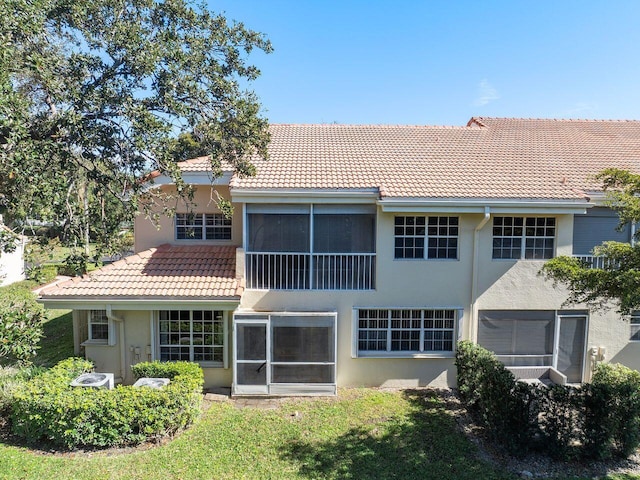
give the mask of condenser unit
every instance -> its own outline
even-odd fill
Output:
[[[137,380],[133,385],[135,387],[147,387],[152,388],[159,389],[170,383],[170,378],[154,378],[144,377]]]
[[[79,376],[72,381],[69,385],[76,387],[86,387],[97,388],[114,389],[114,373],[84,373]]]

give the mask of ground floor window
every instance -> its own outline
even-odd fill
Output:
[[[88,340],[107,343],[109,339],[109,321],[105,310],[90,310],[88,318]]]
[[[584,361],[586,354],[587,322],[587,313],[582,311],[526,310],[479,310],[478,343],[492,352],[507,366],[520,367],[553,367],[566,375],[569,382],[582,382]]]
[[[357,349],[358,355],[379,355],[400,356],[424,353],[450,353],[454,351],[455,336],[459,314],[457,309],[356,309],[357,335]]]
[[[224,316],[222,311],[201,310],[167,310],[158,312],[159,354],[161,361],[176,361],[180,360],[197,362],[213,366],[222,366],[224,359],[225,345],[224,322]]]

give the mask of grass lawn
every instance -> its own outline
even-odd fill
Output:
[[[276,410],[238,409],[231,403],[213,403],[194,427],[164,446],[127,453],[102,452],[54,456],[35,453],[23,448],[0,443],[0,478],[147,479],[354,479],[503,479],[512,478],[477,459],[473,445],[456,430],[453,419],[435,393],[429,391],[387,392],[365,389],[343,389],[338,399],[289,400]]]
[[[519,477],[498,469],[480,460],[473,445],[456,429],[454,419],[437,393],[429,390],[403,391],[382,391],[371,389],[341,389],[338,399],[288,400],[275,410],[237,409],[231,402],[213,403],[192,428],[165,445],[151,448],[53,455],[29,450],[0,440],[0,478],[7,479],[204,479],[402,479],[474,480],[515,479]],[[602,478],[619,480],[637,478],[623,475]]]
[[[438,479],[483,480],[519,478],[480,460],[474,445],[457,430],[453,414],[435,391],[427,390],[383,391],[372,389],[341,389],[338,398],[318,399],[290,399],[275,410],[237,409],[232,402],[211,403],[193,427],[165,445],[149,448],[114,450],[80,453],[53,454],[36,451],[12,443],[11,439],[0,437],[0,479],[204,479]],[[49,311],[49,319],[44,326],[44,334],[35,364],[49,366],[73,354],[71,312]],[[640,480],[640,476],[619,475],[600,478],[611,480]],[[16,288],[33,288],[32,284],[25,282]]]

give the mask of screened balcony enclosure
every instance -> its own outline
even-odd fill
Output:
[[[247,288],[283,290],[375,290],[376,259],[375,248],[375,207],[365,206],[326,206],[322,205],[278,206],[267,207],[249,205],[247,209],[246,274]]]

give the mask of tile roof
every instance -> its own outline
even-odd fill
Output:
[[[232,189],[262,190],[283,189],[319,189],[334,190],[369,189],[389,198],[433,198],[574,200],[584,198],[584,191],[599,190],[599,184],[590,177],[607,167],[617,167],[640,172],[640,121],[549,120],[475,117],[462,127],[363,125],[271,125],[271,140],[268,160],[254,159],[258,175],[248,178],[234,178],[230,184]]]
[[[239,299],[244,287],[236,276],[236,246],[173,246],[165,244],[122,259],[83,276],[43,288],[39,291],[41,300],[83,298],[121,300],[162,298],[167,299],[186,300]]]

